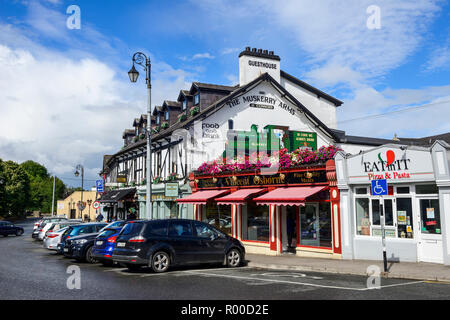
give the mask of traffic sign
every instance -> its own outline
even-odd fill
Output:
[[[96,180],[96,185],[97,193],[102,193],[103,191],[103,180]]]
[[[77,206],[80,211],[83,211],[86,207],[86,202],[78,201]]]
[[[95,201],[92,203],[92,207],[97,210],[98,209],[100,208],[100,202],[99,201]]]
[[[383,179],[384,180],[372,180],[371,183],[372,195],[377,196],[388,195],[387,180]]]

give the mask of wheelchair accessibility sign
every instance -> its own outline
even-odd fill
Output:
[[[383,179],[384,180],[372,180],[371,183],[372,191],[372,195],[376,195],[380,196],[384,195],[388,195],[387,180]]]

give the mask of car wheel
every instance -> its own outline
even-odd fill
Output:
[[[85,258],[87,262],[92,264],[97,262],[97,260],[93,257],[92,252],[93,246],[92,246],[88,248],[86,252]]]
[[[21,236],[23,234],[23,230],[17,230],[15,234],[17,236]]]
[[[237,249],[232,249],[227,253],[226,258],[227,266],[232,268],[240,266],[241,262],[241,254],[239,250]]]
[[[154,272],[159,273],[161,273],[167,271],[170,265],[170,257],[167,253],[163,251],[159,251],[152,256],[151,266]]]

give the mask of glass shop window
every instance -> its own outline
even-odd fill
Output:
[[[261,206],[250,202],[247,207],[247,235],[244,234],[244,239],[247,240],[260,241],[269,242],[269,206]]]
[[[410,192],[410,188],[408,187],[397,187],[396,190],[397,190],[397,194],[409,194]]]
[[[392,199],[385,199],[384,201],[385,221],[385,225],[388,226],[393,226],[394,222],[393,212],[393,208]],[[372,199],[372,224],[375,225],[381,225],[380,200]]]
[[[438,190],[437,185],[429,184],[431,185],[416,185],[416,194],[437,194],[438,192]]]
[[[357,234],[360,235],[370,235],[370,229],[369,208],[369,199],[365,198],[356,198],[356,220]]]
[[[439,205],[439,200],[435,199],[421,199],[420,202],[421,224],[421,232],[425,234],[441,234],[440,216]]]
[[[366,195],[367,193],[367,188],[356,188],[355,193],[359,195]]]
[[[412,198],[397,198],[396,201],[397,216],[398,234],[398,238],[413,238],[413,223],[412,202]]]
[[[232,225],[231,216],[231,205],[218,205],[212,202],[208,202],[206,206],[205,205],[206,211],[202,215],[203,222],[207,223],[215,227],[226,234],[231,235],[231,229]]]

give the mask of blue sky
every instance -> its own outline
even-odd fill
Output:
[[[115,153],[122,144],[121,133],[131,126],[133,118],[145,112],[145,91],[143,83],[131,85],[126,74],[130,67],[132,54],[137,50],[150,53],[152,61],[153,104],[160,104],[165,99],[176,99],[179,90],[188,88],[192,81],[230,85],[238,83],[238,53],[248,46],[272,50],[280,56],[283,70],[344,101],[338,111],[339,129],[346,130],[348,134],[392,138],[395,132],[399,137],[421,137],[450,131],[450,6],[447,1],[431,0],[379,0],[320,1],[304,0],[219,1],[207,0],[185,1],[110,1],[96,0],[80,1],[48,0],[0,1],[0,68],[4,71],[0,76],[0,158],[21,161],[31,159],[43,163],[70,185],[78,185],[72,174],[77,162],[85,165],[88,179],[95,180],[101,167],[102,155]],[[81,12],[81,30],[69,30],[66,26],[68,5],[79,5]],[[365,24],[370,15],[366,10],[371,4],[380,7],[380,29],[369,30]],[[388,112],[422,106],[426,107],[394,114]],[[364,120],[350,121],[365,116]],[[383,117],[372,117],[384,113]]]

